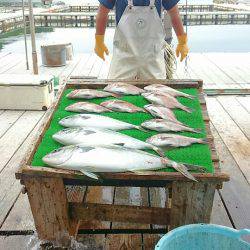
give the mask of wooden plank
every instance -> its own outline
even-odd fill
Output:
[[[32,239],[34,239],[34,236],[24,236],[20,235],[22,236],[0,236],[0,249],[7,250],[18,250],[31,249],[36,246],[28,243],[31,242]]]
[[[150,250],[155,249],[155,247],[162,236],[163,235],[155,234],[143,234],[143,250]],[[166,232],[167,234],[167,231]]]
[[[80,249],[93,250],[91,249],[95,250],[104,249],[105,243],[106,245],[106,240],[105,235],[101,234],[85,234],[81,235],[77,235],[77,245],[76,249]]]
[[[4,73],[8,70],[16,66],[17,65],[23,60],[24,56],[25,55],[18,54],[14,53],[16,54],[11,54],[5,57],[3,61],[1,61],[0,74]]]
[[[231,222],[229,218],[225,207],[221,199],[217,190],[216,190],[214,198],[213,206],[212,210],[211,219],[210,223],[215,224],[221,225],[229,227],[233,227]]]
[[[71,73],[72,78],[73,77],[78,76],[84,76],[83,71],[86,65],[87,64],[90,57],[90,54],[81,54],[81,58],[80,60],[74,69]]]
[[[100,71],[99,74],[98,78],[101,79],[107,79],[108,77],[109,70],[111,61],[111,56],[107,57],[106,57],[104,62],[103,63]]]
[[[222,139],[231,153],[243,174],[248,182],[250,184],[250,170],[249,172],[250,164],[250,142],[245,136],[238,126],[234,122],[231,118],[216,99],[217,98],[207,98],[207,105],[211,120],[216,129],[220,135]]]
[[[71,213],[73,217],[79,220],[98,220],[103,221],[122,222],[150,224],[168,225],[169,219],[170,209],[168,208],[151,207],[145,206],[118,205],[112,204],[88,203],[70,203],[70,207]]]
[[[39,120],[40,120],[44,113],[43,111],[26,111],[14,125],[1,137],[0,142],[0,151],[2,156],[0,160],[0,171],[2,171],[10,159],[23,142],[27,137],[30,132],[35,126]]]
[[[124,205],[145,206],[149,206],[148,195],[148,190],[147,188],[133,187],[127,188],[129,187],[116,187],[115,191],[114,204],[117,205]],[[145,223],[141,224],[133,223],[112,223],[112,229],[137,228],[137,229],[142,228],[150,228],[150,226]]]
[[[0,115],[0,125],[1,123],[0,130],[0,138],[5,134],[7,130],[11,128],[11,127],[24,113],[24,111],[5,111],[4,113]]]
[[[186,182],[186,183],[178,181],[174,181],[172,185],[171,213],[170,214],[170,229],[173,229],[182,225],[197,223],[209,223],[212,210],[213,201],[216,185],[210,182],[206,183],[200,183],[202,182],[194,183],[190,183]]]
[[[18,198],[10,212],[2,227],[1,226],[1,230],[11,231],[18,230],[22,231],[35,230],[34,222],[29,203],[27,195],[21,193]]]
[[[85,201],[87,203],[97,203],[108,204],[112,204],[113,200],[114,188],[112,187],[105,187],[99,186],[101,187],[96,186],[98,187],[88,187],[87,189]],[[90,220],[88,221],[84,220],[86,221],[81,221],[80,229],[109,229],[110,227],[110,222],[106,221]]]
[[[227,172],[230,176],[230,182],[224,183],[223,188],[220,192],[224,202],[231,217],[236,228],[240,229],[241,228],[250,228],[250,216],[249,212],[250,208],[250,199],[249,184],[246,180],[239,168],[235,160],[225,144],[218,133],[214,126],[211,126],[212,132],[215,139],[215,146],[217,151],[220,156],[220,164],[223,172]]]
[[[29,147],[31,142],[38,131],[40,124],[38,123],[39,119],[43,116],[44,112],[38,112],[30,116],[26,116],[29,122],[29,125],[26,124],[27,120],[24,120],[25,124],[25,127],[29,127],[29,130],[22,130],[22,127],[15,127],[20,130],[18,132],[14,129],[12,132],[13,136],[5,137],[5,136],[1,138],[10,138],[6,141],[7,145],[11,145],[11,143],[19,142],[18,143],[15,148],[13,148],[12,154],[5,155],[1,154],[1,159],[5,160],[6,164],[0,175],[0,224],[1,226],[6,217],[17,198],[19,194],[21,189],[21,185],[19,183],[15,178],[14,174],[18,169],[23,159],[25,153]],[[13,139],[14,136],[18,136],[21,140],[16,141],[18,138]],[[22,131],[26,136],[26,138],[21,137],[23,136]],[[7,147],[11,149],[11,146],[5,146]]]
[[[99,76],[103,63],[104,63],[103,60],[96,56],[96,60],[89,74],[89,76],[95,77],[99,78]]]
[[[238,126],[249,140],[250,138],[250,115],[241,105],[236,99],[234,96],[224,96],[222,97],[218,97],[217,99],[222,105],[226,111]]]
[[[0,52],[0,59],[1,59],[6,56],[12,53],[10,52]]]
[[[113,235],[109,234],[108,236],[107,234],[106,243],[104,249],[107,250],[127,249],[127,250],[131,249],[136,250],[142,250],[142,236],[139,234],[129,234]]]
[[[249,114],[250,112],[250,98],[249,96],[246,96],[242,97],[236,97],[237,101],[246,109]]]
[[[169,207],[168,200],[168,189],[166,188],[149,188],[149,196],[150,206],[153,207],[167,208]],[[163,226],[160,226],[161,224],[155,224],[151,226],[154,228],[167,228],[168,223]],[[167,214],[166,215],[167,217]]]
[[[64,187],[63,180],[56,178],[30,178],[24,180],[25,187],[26,187],[30,205],[39,239],[45,239],[43,240],[53,241],[57,240],[58,242],[62,241],[65,236],[65,232],[68,232],[70,236],[75,236],[77,232],[77,228],[76,224],[71,222],[68,213],[68,205],[66,197],[66,193]]]

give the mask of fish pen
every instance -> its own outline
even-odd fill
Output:
[[[194,145],[190,147],[166,151],[166,156],[173,160],[193,165],[199,165],[205,167],[205,172],[197,171],[191,173],[198,180],[195,182],[170,168],[166,168],[156,171],[113,173],[97,173],[101,177],[97,180],[90,178],[78,171],[52,168],[45,165],[40,159],[49,152],[60,147],[60,144],[52,140],[52,135],[62,129],[58,124],[59,120],[73,113],[64,110],[66,106],[77,101],[67,99],[66,95],[75,89],[102,89],[108,84],[115,81],[72,79],[58,92],[55,102],[47,113],[39,133],[30,148],[16,175],[27,193],[39,239],[54,241],[67,235],[75,237],[80,234],[84,237],[102,237],[107,244],[113,244],[115,250],[124,244],[125,235],[132,238],[143,237],[144,242],[149,238],[149,243],[145,249],[152,249],[159,239],[159,235],[179,226],[194,223],[208,223],[210,219],[215,191],[217,189],[221,189],[224,182],[229,180],[229,176],[221,172],[218,159],[209,125],[209,118],[202,88],[202,81],[190,80],[160,80],[127,82],[140,87],[144,87],[153,83],[160,83],[195,96],[194,100],[179,98],[180,102],[195,110],[192,115],[188,113],[183,116],[185,112],[175,110],[175,114],[182,121],[196,128],[201,128],[203,132],[197,137],[207,139],[208,143],[203,145]],[[124,115],[114,112],[107,115],[137,125],[144,120],[152,117],[148,113],[138,114],[128,114]],[[123,195],[138,187],[143,198],[140,203],[133,203]],[[125,96],[120,99],[132,102],[134,97],[139,108],[148,103],[142,96]],[[131,130],[126,134],[145,140],[148,132]],[[92,101],[98,104],[104,99]]]

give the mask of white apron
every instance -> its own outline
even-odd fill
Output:
[[[155,5],[155,0],[150,0],[150,6],[133,6],[133,0],[128,0],[128,4],[117,26],[115,33],[113,45],[113,54],[108,79],[122,79],[131,80],[138,79],[142,80],[151,79],[166,79],[166,71],[164,59],[165,37],[163,26]]]

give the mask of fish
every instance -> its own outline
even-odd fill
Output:
[[[78,114],[76,115],[68,116],[64,118],[59,121],[59,124],[65,127],[89,127],[104,128],[112,130],[136,129],[144,131],[140,126],[138,126],[118,120],[108,117],[95,114]]]
[[[177,90],[165,85],[161,84],[152,84],[145,87],[144,86],[144,90],[151,92],[156,92],[165,93],[170,95],[174,97],[185,97],[191,99],[195,99],[195,96],[190,95]]]
[[[79,144],[89,146],[112,145],[116,145],[136,149],[151,149],[158,153],[159,155],[164,156],[164,152],[160,149],[153,145],[121,133],[107,129],[93,128],[68,128],[60,131],[53,135],[52,138],[56,141],[64,145],[75,145]]]
[[[165,132],[172,131],[176,132],[185,131],[197,133],[201,133],[201,130],[199,129],[194,129],[187,126],[183,125],[177,123],[162,119],[152,119],[146,121],[141,124],[142,127],[147,129],[154,130],[160,132]]]
[[[145,92],[145,90],[137,87],[137,86],[131,84],[118,82],[116,83],[112,83],[107,85],[104,89],[104,91],[110,92],[113,93],[120,95],[140,95],[140,94]]]
[[[146,112],[145,110],[130,103],[122,100],[117,100],[118,99],[114,100],[109,100],[101,103],[100,105],[101,105],[113,111],[122,112],[134,113],[139,112]]]
[[[197,181],[193,175],[188,172],[188,168],[182,163],[178,163],[167,158],[151,154],[140,150],[127,148],[119,146],[96,146],[74,145],[70,145],[57,149],[46,155],[42,159],[44,163],[52,167],[63,169],[79,171],[90,178],[99,179],[99,177],[94,173],[117,172],[115,173],[124,172],[129,172],[142,173],[142,171],[148,171],[160,169],[167,167],[171,167],[193,181]]]
[[[65,96],[70,99],[92,99],[96,98],[113,97],[117,97],[117,95],[107,92],[99,90],[91,89],[78,89],[74,90]]]
[[[79,102],[75,103],[66,107],[65,110],[68,111],[74,112],[87,113],[89,112],[94,113],[112,112],[113,111],[109,109],[97,104],[86,102]]]
[[[146,110],[152,115],[155,117],[160,118],[171,121],[181,124],[184,124],[177,120],[177,117],[176,119],[175,115],[172,110],[163,106],[154,104],[147,104],[149,105],[145,105],[144,108]]]
[[[190,113],[193,111],[192,109],[187,107],[183,105],[179,102],[173,96],[165,94],[163,94],[155,92],[149,92],[147,93],[142,93],[141,95],[149,101],[155,104],[161,105],[168,108],[172,109],[177,108],[185,111],[189,113]]]
[[[180,135],[174,134],[163,133],[161,134],[154,135],[147,139],[146,142],[154,145],[161,148],[172,147],[185,147],[196,143],[203,144],[207,144],[208,142],[206,138],[194,138]]]

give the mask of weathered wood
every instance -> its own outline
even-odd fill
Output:
[[[236,99],[235,97],[231,96],[224,96],[222,97],[218,97],[217,99],[227,112],[233,120],[239,127],[248,139],[250,140],[250,115],[241,105]]]
[[[246,97],[236,97],[237,101],[246,109],[249,114],[250,112],[250,97],[248,96],[244,96]]]
[[[187,224],[200,223],[204,222],[205,223],[209,223],[213,204],[213,199],[215,191],[216,186],[212,183],[208,182],[209,183],[200,183],[202,182],[195,183],[191,183],[176,181],[174,181],[172,185],[172,198],[171,202],[170,225],[170,229],[176,228],[176,227]]]
[[[220,156],[221,160],[220,164],[223,171],[230,174],[230,182],[224,183],[223,187],[220,191],[221,195],[229,213],[233,221],[234,225],[237,229],[244,228],[250,228],[250,212],[249,214],[250,206],[250,190],[249,185],[247,181],[244,177],[238,166],[231,153],[228,149],[218,133],[212,125],[212,130],[215,140],[215,144],[217,151]]]
[[[162,236],[163,235],[155,234],[143,234],[143,250],[150,250],[154,249],[157,244],[157,243],[160,239]],[[166,232],[167,234],[167,231]]]
[[[10,212],[2,227],[1,226],[1,230],[6,230],[11,231],[18,230],[22,231],[29,230],[35,230],[34,220],[33,219],[28,199],[27,195],[21,193],[18,198]]]
[[[143,181],[147,180],[148,186],[150,186],[150,182],[159,181],[166,181],[165,186],[168,181],[181,180],[190,181],[181,174],[177,172],[146,172],[146,171],[139,175],[137,174],[126,172],[128,173],[99,173],[100,181],[97,181],[90,179],[81,173],[77,171],[72,171],[61,169],[57,169],[45,167],[37,167],[25,166],[16,173],[16,178],[21,179],[26,176],[33,176],[61,178],[74,179],[78,182],[86,183],[94,185],[107,185],[113,181],[127,181],[127,185],[133,185],[133,181],[136,185],[136,181]],[[229,175],[222,173],[216,173],[212,174],[206,173],[193,173],[193,176],[201,182],[208,180],[212,182],[220,182],[229,180]],[[153,184],[151,182],[151,187]]]
[[[111,234],[107,235],[106,242],[104,248],[106,250],[118,250],[116,249],[122,250],[120,249],[127,250],[131,250],[129,249],[137,250],[141,250],[142,248],[142,236],[139,234],[131,234],[113,235],[109,235]]]
[[[239,167],[247,180],[250,184],[250,170],[249,172],[250,164],[250,142],[245,136],[238,126],[234,122],[220,104],[215,98],[207,98],[208,110],[210,114],[211,120],[216,129],[232,154]]]
[[[225,207],[221,199],[217,190],[216,189],[215,193],[213,205],[211,217],[211,221],[209,221],[213,224],[223,225],[224,226],[233,227],[231,222],[229,218]]]
[[[18,250],[27,249],[31,249],[36,246],[33,245],[28,243],[35,237],[33,236],[24,236],[20,235],[22,236],[7,236],[9,237],[0,236],[0,249],[7,250]]]
[[[29,178],[24,180],[25,187],[26,187],[29,200],[37,232],[40,239],[44,239],[52,241],[56,240],[60,242],[65,235],[69,234],[69,236],[75,236],[77,232],[77,228],[76,224],[71,221],[68,215],[68,205],[64,185],[62,179],[52,178]]]
[[[80,220],[96,220],[118,222],[125,222],[136,223],[151,224],[166,225],[169,223],[169,219],[170,209],[168,208],[163,208],[143,206],[119,205],[111,204],[89,203],[81,203],[83,204],[75,203],[71,203],[70,206],[70,210],[71,216],[76,218]]]

